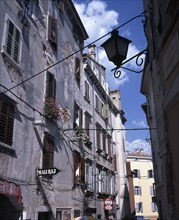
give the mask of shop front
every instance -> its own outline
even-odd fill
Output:
[[[21,203],[21,193],[20,186],[14,183],[2,180],[0,180],[0,219],[7,220],[19,220],[22,214],[23,208],[22,204]]]

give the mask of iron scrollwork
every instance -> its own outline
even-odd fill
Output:
[[[114,71],[114,76],[115,78],[119,78],[121,75],[121,70],[119,69],[124,69],[135,73],[139,73],[143,72],[144,68],[141,69],[143,70],[135,70],[122,66],[127,63],[135,58],[136,58],[136,65],[138,66],[142,66],[144,62],[144,59],[146,59],[140,56],[145,55],[146,55],[147,49],[146,49],[142,51],[130,58],[122,63],[121,66],[117,67],[116,67],[110,71]]]

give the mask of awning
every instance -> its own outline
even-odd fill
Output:
[[[73,220],[95,220],[97,219],[92,216],[80,216],[72,219]]]

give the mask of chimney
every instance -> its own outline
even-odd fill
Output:
[[[94,44],[92,44],[88,46],[88,54],[91,58],[95,60],[96,56],[95,49],[96,45]]]

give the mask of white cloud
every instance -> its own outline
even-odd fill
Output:
[[[140,120],[140,121],[133,120],[132,123],[134,125],[141,127],[147,127],[147,126],[144,120]]]
[[[144,153],[151,154],[151,148],[150,144],[146,141],[141,139],[137,139],[131,142],[126,141],[126,150],[130,152],[135,152],[137,148],[138,149],[143,149],[144,151]]]
[[[118,25],[118,16],[119,16],[117,12],[113,10],[109,10],[107,9],[107,5],[104,1],[98,0],[94,0],[89,3],[85,3],[77,4],[74,0],[74,4],[79,15],[86,29],[89,36],[89,41],[91,41],[87,43],[90,43],[109,32],[117,25]],[[99,46],[102,42],[101,43],[100,41],[95,44]]]

